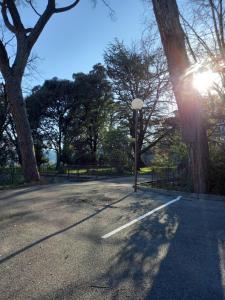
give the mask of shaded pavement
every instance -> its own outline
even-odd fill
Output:
[[[131,187],[132,178],[75,184],[63,184],[25,188],[16,190],[0,192],[0,299],[140,299],[225,299],[225,203],[220,201],[182,199],[118,233],[107,239],[102,239],[101,236],[123,225],[153,209],[175,198],[145,191],[134,194]]]

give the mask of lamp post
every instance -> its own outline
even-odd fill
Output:
[[[135,98],[132,102],[132,109],[134,110],[135,118],[135,156],[134,173],[134,192],[137,192],[137,176],[138,158],[138,111],[142,109],[143,105],[143,101],[141,99]]]

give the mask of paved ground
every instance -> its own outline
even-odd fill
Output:
[[[159,299],[218,300],[225,299],[225,203],[220,201],[182,199],[164,208],[106,239],[100,238],[105,234],[170,201],[175,198],[141,191],[134,195],[131,190],[130,179],[126,180],[115,179],[102,182],[94,182],[75,184],[63,184],[26,188],[9,191],[0,191],[0,299],[42,300],[49,299]]]

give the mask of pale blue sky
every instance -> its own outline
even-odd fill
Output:
[[[54,15],[44,30],[37,43],[34,48],[34,53],[38,55],[40,59],[37,65],[40,76],[36,74],[34,79],[29,85],[33,85],[42,83],[44,79],[49,79],[55,76],[62,78],[71,79],[72,74],[78,72],[88,72],[96,62],[103,62],[102,54],[109,43],[113,41],[116,37],[128,44],[135,40],[139,39],[145,27],[143,23],[146,11],[146,5],[144,5],[142,0],[111,0],[111,6],[115,11],[117,19],[113,21],[109,16],[109,11],[100,0],[96,1],[98,2],[95,8],[91,0],[81,0],[78,6],[69,12]],[[31,25],[33,20],[30,10],[23,12],[25,23]]]

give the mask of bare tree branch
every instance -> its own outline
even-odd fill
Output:
[[[32,29],[28,38],[30,49],[34,45],[44,28],[47,23],[53,14],[55,9],[55,1],[53,0],[48,0],[48,3],[45,10],[38,20],[36,24],[33,29]]]
[[[33,0],[26,0],[27,3],[30,4],[31,7],[36,14],[40,17],[41,15],[36,9],[33,4],[32,1]]]
[[[80,1],[81,0],[77,0],[72,3],[72,4],[65,7],[60,8],[56,8],[55,5],[55,0],[48,0],[48,3],[46,8],[42,15],[40,17],[33,29],[29,29],[30,34],[29,37],[29,44],[31,48],[37,40],[42,31],[49,20],[54,13],[59,13],[67,11],[75,7]]]
[[[25,34],[25,29],[23,24],[22,23],[17,7],[14,1],[15,0],[4,0],[3,2],[3,6],[6,5],[12,18],[13,24],[16,31],[17,32],[24,32]]]
[[[3,20],[5,24],[5,25],[11,32],[15,33],[16,31],[15,27],[11,24],[8,18],[7,11],[7,9],[6,2],[2,3],[1,4],[2,8],[1,13],[2,11]]]
[[[165,137],[169,135],[173,130],[174,129],[170,129],[166,131],[152,142],[147,146],[143,149],[141,151],[142,154],[146,152],[153,147],[161,140]]]
[[[54,13],[60,13],[70,10],[76,6],[80,1],[81,0],[75,0],[72,4],[64,7],[59,8],[55,8]]]
[[[222,47],[220,37],[219,31],[218,29],[216,17],[215,13],[215,9],[217,11],[212,0],[209,0],[209,2],[211,10],[212,16],[214,27],[215,32],[217,40],[218,46],[219,44],[219,48],[221,51]]]
[[[200,36],[189,22],[185,19],[181,13],[179,14],[182,20],[191,30],[195,35],[201,44],[206,50],[211,58],[212,57],[214,56],[212,52],[206,43]]]

